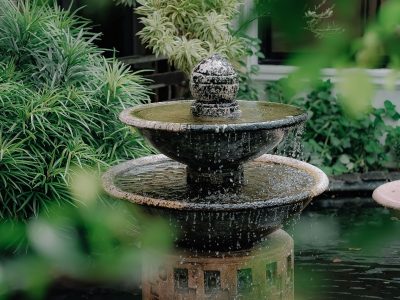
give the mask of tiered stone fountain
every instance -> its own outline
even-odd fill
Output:
[[[229,251],[249,248],[263,240],[267,235],[280,228],[287,219],[299,214],[308,203],[328,187],[328,179],[323,172],[310,164],[286,157],[263,154],[274,149],[290,131],[305,122],[307,115],[304,111],[294,106],[264,102],[240,101],[235,99],[239,87],[236,73],[228,62],[217,54],[202,61],[192,72],[190,87],[195,100],[164,102],[137,106],[123,111],[120,116],[121,121],[139,130],[163,155],[155,155],[128,161],[112,168],[104,175],[103,182],[106,192],[116,198],[129,201],[141,207],[148,213],[166,218],[174,229],[177,246],[191,249]]]

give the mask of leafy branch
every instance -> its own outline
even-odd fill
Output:
[[[120,110],[124,107],[148,101],[148,92],[143,85],[147,82],[137,73],[132,73],[121,63],[114,59],[105,59],[93,42],[98,37],[88,30],[87,22],[56,6],[51,7],[36,1],[24,1],[0,0],[0,174],[0,199],[1,203],[0,216],[27,217],[54,202],[72,202],[73,198],[68,189],[73,170],[89,167],[100,169],[109,163],[149,153],[149,149],[140,138],[132,138],[130,131],[120,124],[117,117]]]

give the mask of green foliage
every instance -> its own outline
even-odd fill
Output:
[[[187,74],[189,74],[197,62],[214,52],[218,52],[226,56],[233,61],[237,61],[245,55],[245,45],[241,39],[233,37],[230,33],[228,27],[233,17],[237,12],[238,1],[234,0],[229,1],[177,0],[170,1],[144,0],[139,0],[140,6],[136,8],[136,13],[143,15],[140,19],[144,26],[143,30],[138,33],[144,43],[153,50],[156,55],[166,55],[172,64]]]
[[[388,151],[390,151],[393,153],[394,159],[398,164],[400,161],[400,127],[396,127],[392,129],[394,130],[389,131],[386,140],[386,144]]]
[[[327,8],[327,0],[321,0],[321,2],[316,5],[312,8],[306,11],[305,15],[306,21],[306,29],[313,33],[316,38],[322,38],[328,34],[332,32],[342,31],[343,29],[337,26],[333,20],[332,22],[332,17],[334,13],[334,5],[328,6]]]
[[[344,111],[349,117],[358,119],[359,118],[365,118],[371,110],[372,95],[374,94],[374,88],[371,83],[370,76],[365,72],[359,69],[351,69],[342,71],[340,81],[337,85],[339,91],[341,96],[339,100],[341,106]],[[361,89],[358,87],[363,87]]]
[[[115,3],[120,5],[133,6],[137,3],[136,2],[135,0],[114,0]]]
[[[40,207],[52,201],[64,202],[73,200],[67,188],[74,168],[97,167],[125,158],[138,156],[150,152],[139,138],[133,139],[129,130],[123,127],[118,120],[118,114],[123,107],[147,101],[148,97],[147,90],[143,87],[144,81],[138,74],[132,73],[122,64],[114,59],[107,60],[102,57],[101,52],[92,42],[96,37],[87,30],[87,24],[69,13],[54,7],[43,5],[36,1],[22,1],[0,0],[0,173],[0,199],[1,203],[0,216],[26,217],[37,213]]]
[[[144,27],[138,34],[146,45],[157,55],[167,56],[171,64],[189,75],[195,65],[202,59],[215,53],[225,56],[232,62],[239,73],[242,87],[238,96],[243,99],[257,99],[255,88],[251,86],[250,76],[256,72],[256,68],[247,70],[247,56],[256,53],[260,55],[259,48],[260,40],[249,37],[240,31],[234,34],[230,27],[232,20],[238,13],[239,0],[220,0],[216,1],[194,0],[173,0],[169,1],[147,0],[137,0],[140,5],[136,9],[136,13],[143,15],[140,19]]]
[[[396,107],[389,101],[385,101],[384,108],[370,108],[369,113],[357,119],[349,117],[347,111],[339,104],[341,99],[332,93],[333,84],[329,81],[319,83],[318,87],[305,97],[289,98],[283,93],[282,82],[267,84],[267,91],[270,101],[290,103],[306,109],[310,115],[310,119],[307,123],[303,139],[305,156],[306,160],[320,167],[329,174],[338,174],[350,172],[360,172],[386,168],[390,160],[389,149],[392,142],[396,137],[396,133],[399,133],[399,129],[386,124],[385,121],[390,120],[396,121],[400,119],[400,114],[396,111]],[[384,139],[388,133],[385,146]]]
[[[142,278],[142,265],[160,264],[164,261],[166,253],[172,248],[172,235],[168,224],[160,218],[145,216],[138,211],[135,206],[125,201],[116,201],[107,197],[100,200],[98,196],[101,191],[101,187],[97,170],[75,168],[71,179],[70,192],[74,197],[75,203],[50,203],[46,211],[42,211],[37,217],[26,220],[6,220],[0,223],[0,299],[14,299],[15,294],[21,293],[21,298],[28,296],[39,299],[45,298],[48,287],[59,283],[59,279],[67,278],[76,282],[119,287],[123,285],[135,287]]]
[[[362,38],[358,41],[354,47],[356,50],[356,61],[359,66],[373,68],[379,67],[386,62],[390,68],[400,69],[400,57],[399,53],[400,47],[397,29],[400,23],[400,19],[399,15],[400,11],[400,5],[399,1],[393,0],[389,0],[382,4],[379,14],[377,19],[372,22]]]
[[[165,222],[154,218],[145,218],[121,203],[112,208],[102,203],[93,203],[89,205],[82,205],[74,206],[65,204],[61,206],[51,205],[48,212],[26,222],[3,222],[0,226],[0,233],[2,237],[0,244],[1,269],[0,286],[0,299],[10,299],[14,293],[19,292],[42,299],[48,287],[56,280],[64,277],[82,282],[87,282],[110,286],[115,285],[136,286],[141,279],[142,263],[162,263],[164,255],[172,246],[169,229]]]

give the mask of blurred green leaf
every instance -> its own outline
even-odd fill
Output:
[[[360,118],[368,114],[371,110],[372,102],[372,98],[374,94],[374,90],[372,82],[368,75],[365,71],[354,69],[356,70],[344,70],[340,72],[340,80],[337,86],[338,90],[340,94],[340,102],[346,114],[353,118]]]

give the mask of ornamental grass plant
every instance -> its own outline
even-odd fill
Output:
[[[248,36],[243,27],[236,30],[230,25],[240,14],[242,0],[172,0],[168,1],[148,0],[137,0],[135,12],[139,15],[143,28],[138,34],[144,44],[158,56],[166,56],[171,64],[189,76],[194,66],[203,59],[216,53],[223,55],[233,64],[240,77],[240,87],[238,99],[257,100],[258,96],[257,91],[250,76],[256,74],[258,70],[257,66],[248,67],[247,62],[248,57],[254,55],[261,57],[260,46],[261,41],[257,38]],[[130,0],[121,0],[117,2],[132,6],[134,2]]]
[[[125,107],[148,101],[148,90],[144,87],[145,81],[139,74],[130,72],[123,64],[114,59],[105,59],[102,55],[102,50],[97,48],[93,43],[97,36],[88,31],[88,23],[73,14],[58,7],[41,4],[40,1],[22,1],[0,0],[0,202],[0,217],[25,218],[38,213],[39,209],[44,208],[51,202],[68,202],[74,199],[68,188],[71,176],[78,170],[84,168],[94,168],[98,170],[109,163],[146,154],[151,151],[139,137],[132,138],[132,133],[118,121],[118,113]]]
[[[146,45],[151,48],[156,55],[166,55],[172,64],[189,75],[194,66],[202,59],[216,52],[226,56],[233,62],[237,62],[246,55],[246,45],[244,40],[231,34],[229,26],[233,18],[238,12],[239,1],[235,0],[223,1],[183,0],[162,1],[150,0],[141,0],[137,1],[140,5],[136,9],[136,13],[142,16],[139,20],[143,23],[144,27],[138,34]]]

